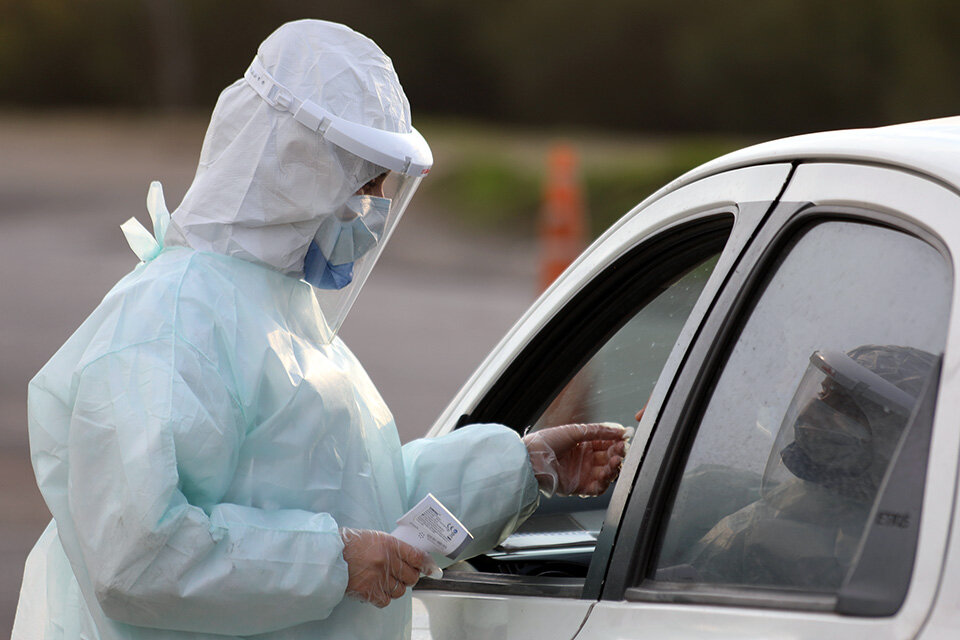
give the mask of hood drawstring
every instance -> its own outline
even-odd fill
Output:
[[[147,262],[157,257],[163,249],[163,239],[170,221],[170,214],[166,206],[161,183],[153,180],[149,188],[146,201],[147,209],[153,224],[153,235],[133,216],[120,226],[130,247],[142,262]]]

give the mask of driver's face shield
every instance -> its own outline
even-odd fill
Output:
[[[803,396],[795,396],[795,400],[808,397],[804,405],[788,410],[798,413],[794,421],[794,440],[803,453],[819,466],[838,472],[852,475],[862,473],[871,464],[871,428],[866,414],[851,394],[821,371],[813,369],[801,384]]]
[[[891,454],[885,440],[902,432],[914,400],[882,378],[858,364],[843,353],[816,352],[812,357],[809,365],[788,408],[768,460],[763,479],[763,491],[767,492],[785,480],[795,477],[853,496],[866,496],[874,490],[873,470],[885,468],[888,460],[878,459]],[[878,447],[878,438],[885,442]]]

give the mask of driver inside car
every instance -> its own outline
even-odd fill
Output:
[[[787,411],[764,472],[759,499],[722,519],[691,549],[683,566],[699,581],[718,584],[729,583],[816,589],[838,588],[852,564],[877,492],[936,358],[928,353],[911,347],[864,345],[847,352],[816,351]],[[683,571],[670,566],[657,574],[664,579],[681,578]]]

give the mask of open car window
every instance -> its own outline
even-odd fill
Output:
[[[665,362],[684,323],[717,263],[720,254],[714,254],[682,274],[632,316],[625,325],[610,337],[560,391],[532,426],[533,430],[560,424],[598,422],[615,422],[628,425],[636,421],[635,417],[651,393]]]
[[[643,409],[678,336],[713,271],[731,229],[733,218],[729,213],[718,213],[677,229],[670,230],[634,249],[594,279],[550,322],[468,420],[504,422],[520,431],[570,423],[617,422],[627,426],[636,425],[636,414]],[[558,579],[583,586],[612,490],[597,498],[554,498],[542,500],[538,511],[512,535],[491,552],[470,560],[468,570],[492,574]],[[578,595],[575,587],[554,595]]]
[[[635,415],[643,408],[682,327],[717,263],[718,254],[714,254],[682,274],[628,320],[626,324],[613,334],[562,388],[532,426],[532,430],[563,424],[597,422],[614,422],[629,426],[636,423]],[[604,497],[589,499],[572,497],[542,500],[539,510],[496,549],[479,562],[487,570],[498,572],[517,572],[528,575],[584,576],[603,521],[608,500]]]

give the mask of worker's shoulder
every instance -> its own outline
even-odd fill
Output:
[[[229,318],[232,305],[228,301],[236,297],[236,279],[229,277],[224,269],[218,267],[216,258],[189,249],[176,247],[165,250],[154,259],[141,263],[132,271],[121,279],[105,296],[78,331],[78,339],[107,347],[108,351],[124,350],[128,347],[155,341],[169,341],[182,334],[184,326],[212,332],[220,323],[219,316],[226,314]]]
[[[184,247],[172,247],[165,250],[154,259],[139,266],[119,282],[107,295],[103,302],[114,300],[122,301],[125,308],[136,308],[145,313],[169,311],[175,313],[201,309],[214,312],[236,306],[238,298],[250,298],[271,293],[291,279],[268,268],[236,258],[215,253],[198,251]]]
[[[309,315],[316,305],[311,286],[302,280],[281,273],[269,267],[231,256],[182,248],[164,250],[154,262],[147,265],[141,280],[126,294],[139,299],[146,298],[147,305],[138,305],[148,313],[156,312],[169,315],[175,335],[205,343],[214,333],[221,340],[240,335],[258,335],[267,332],[267,327],[286,327],[291,316]],[[157,300],[151,307],[151,297]]]
[[[88,319],[76,337],[91,357],[97,357],[97,351],[119,352],[134,348],[139,350],[151,343],[177,343],[202,352],[206,356],[249,346],[236,343],[238,336],[258,336],[266,333],[264,327],[285,326],[290,311],[287,307],[303,302],[304,296],[311,296],[309,284],[263,266],[232,257],[180,247],[166,248],[155,258],[138,266],[115,285]]]
[[[173,248],[164,251],[154,258],[139,265],[115,284],[97,307],[90,319],[97,319],[101,322],[109,322],[110,318],[122,319],[124,323],[139,327],[156,325],[161,318],[173,316],[186,300],[188,306],[191,300],[208,307],[212,299],[198,285],[210,282],[211,277],[205,260],[197,259],[198,253],[186,248]]]
[[[239,258],[217,253],[178,247],[165,250],[156,261],[150,277],[169,284],[176,283],[176,295],[181,299],[201,293],[215,296],[214,301],[208,298],[205,302],[224,301],[238,295],[248,298],[274,297],[276,292],[296,287],[309,288],[304,282],[281,273],[270,267]]]

